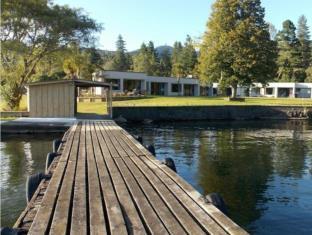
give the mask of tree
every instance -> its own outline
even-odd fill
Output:
[[[63,69],[64,71],[70,79],[77,79],[81,77],[81,72],[83,68],[86,58],[84,54],[81,51],[79,47],[76,43],[70,43],[72,44],[68,45],[67,51],[67,55],[64,60],[63,65]]]
[[[227,85],[232,86],[233,90],[232,94],[235,98],[238,85],[250,85],[254,82],[259,82],[264,84],[274,77],[276,52],[274,42],[270,40],[269,27],[264,20],[264,9],[261,5],[260,0],[234,0],[230,1],[226,0],[217,0],[213,6],[211,16],[207,24],[207,29],[204,35],[200,50],[199,66],[200,78],[203,83],[211,83],[223,80]]]
[[[113,59],[112,66],[114,70],[121,71],[126,71],[130,69],[130,65],[129,56],[126,50],[125,46],[125,42],[122,37],[123,36],[119,35],[116,44],[117,49]]]
[[[172,66],[172,70],[171,72],[172,76],[180,78],[183,77],[183,71],[182,67],[181,58],[183,47],[181,43],[181,42],[176,41],[174,44],[172,54],[171,60]]]
[[[300,81],[304,80],[303,71],[300,67],[301,60],[300,59],[300,50],[299,52],[300,43],[296,35],[296,28],[292,21],[288,20],[283,22],[283,29],[278,33],[276,38],[278,46],[278,57],[277,61],[278,67],[278,81]]]
[[[312,51],[311,50],[311,43],[310,38],[309,29],[307,25],[307,20],[305,16],[303,15],[299,18],[298,22],[297,35],[300,45],[299,44],[300,62],[300,66],[302,71],[305,71],[309,66],[311,62],[311,55]],[[304,77],[306,77],[306,74],[304,74]]]
[[[190,36],[188,34],[183,48],[182,49],[181,56],[181,60],[182,68],[183,72],[182,72],[184,77],[188,76],[189,75],[193,75],[194,69],[197,63],[197,54],[195,49],[193,45],[193,42]]]
[[[72,42],[77,42],[87,45],[92,39],[92,33],[100,30],[101,26],[82,12],[80,9],[74,9],[64,6],[54,5],[51,1],[43,0],[30,0],[26,1],[20,0],[1,0],[1,43],[2,47],[1,54],[1,71],[2,77],[1,92],[10,109],[18,108],[24,89],[24,85],[30,81],[35,73],[37,65],[46,57],[52,53],[65,47]]]
[[[312,82],[312,65],[311,65],[307,68],[306,73],[306,78],[305,82]]]
[[[146,43],[142,43],[141,47],[138,54],[134,56],[133,61],[133,65],[134,71],[139,72],[143,72],[149,75],[159,75],[159,59],[153,43],[151,40],[146,47]]]
[[[159,69],[160,76],[168,77],[171,76],[172,65],[171,62],[171,56],[169,51],[166,47],[160,54],[160,58]]]
[[[87,48],[82,50],[81,52],[83,59],[83,64],[82,64],[79,76],[79,78],[90,80],[92,79],[92,74],[97,71],[99,70],[103,70],[102,63],[103,65],[103,60],[101,56],[98,52],[94,47],[90,47],[92,48]]]

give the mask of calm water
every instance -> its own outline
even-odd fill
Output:
[[[261,234],[312,234],[312,123],[302,122],[185,122],[181,123],[162,123],[149,125],[133,124],[124,126],[130,133],[142,135],[145,144],[155,144],[157,158],[162,159],[169,156],[174,159],[180,175],[202,193],[218,192],[224,197],[229,209],[229,216],[236,222],[252,233]],[[13,224],[20,213],[25,207],[25,181],[27,175],[44,170],[46,154],[52,150],[52,140],[61,136],[60,135],[34,136],[27,136],[18,136],[2,137],[1,147],[1,218],[2,226],[9,226]]]
[[[203,194],[214,192],[219,192],[224,198],[229,210],[229,216],[236,222],[252,233],[259,234],[312,234],[312,123],[294,121],[290,122],[259,122],[197,122],[167,123],[147,125],[137,124],[124,126],[130,133],[142,136],[145,144],[155,144],[157,158],[161,159],[171,156],[174,160],[179,174]]]
[[[47,153],[52,151],[52,143],[53,139],[60,138],[61,134],[52,134],[47,135],[28,135],[2,136],[0,144],[1,166],[0,178],[1,176],[1,226],[12,226],[26,205],[25,184],[27,176],[39,172],[43,172],[45,168],[45,162]]]

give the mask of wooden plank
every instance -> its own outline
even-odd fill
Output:
[[[96,164],[95,159],[93,148],[93,145],[91,137],[91,130],[90,123],[86,123],[86,134],[87,156],[88,177],[89,203],[89,217],[90,225],[89,223],[90,230],[90,234],[107,234],[106,224],[104,210],[104,206],[102,202],[103,198],[102,197],[100,186],[98,171]]]
[[[63,101],[64,113],[64,117],[69,117],[69,108],[70,110],[69,103],[69,98],[70,100],[69,93],[69,88],[70,84],[63,84],[64,94],[63,93],[64,97]]]
[[[128,191],[124,181],[112,158],[104,140],[99,131],[98,124],[95,124],[95,128],[97,136],[105,163],[100,160],[98,161],[99,169],[101,170],[105,170],[109,169],[109,172],[113,182],[114,187],[116,191],[124,217],[126,222],[127,228],[129,234],[146,234],[145,229],[138,212],[132,199]],[[105,167],[105,169],[102,168]]]
[[[161,198],[141,172],[138,170],[137,166],[133,164],[129,158],[125,157],[126,158],[121,158],[132,174],[148,199],[156,212],[170,233],[186,234],[185,230],[184,230],[179,222],[168,208]],[[114,145],[118,152],[125,147],[125,151],[129,151],[130,155],[135,156],[133,152],[131,152],[128,146],[122,146],[118,140],[114,135],[115,131],[114,130],[108,131],[110,127],[105,125],[104,124],[104,128],[107,132],[109,137],[110,137],[111,141],[115,140],[115,145]],[[204,234],[200,228],[197,234]],[[121,161],[119,158],[117,161]]]
[[[46,115],[47,117],[51,117],[52,116],[53,108],[53,95],[55,88],[55,86],[53,85],[49,86],[46,86],[46,90],[47,106],[47,111]]]
[[[170,179],[174,182],[194,201],[214,220],[227,232],[231,234],[249,234],[236,224],[229,218],[226,216],[219,210],[214,206],[212,204],[206,203],[203,197],[200,193],[193,189],[193,187],[186,182],[174,172],[164,165],[162,164],[156,159],[142,146],[129,134],[124,130],[120,128],[121,132],[134,144],[136,148],[140,149],[145,155],[148,161],[144,161],[149,164],[150,169],[161,169],[161,171],[156,171],[165,173],[158,178],[163,179]],[[176,186],[175,189],[179,190]]]
[[[55,234],[59,235],[68,233],[68,229],[70,228],[71,208],[73,196],[74,180],[76,169],[77,160],[81,130],[81,124],[80,126],[78,135],[75,135],[72,148],[70,154],[63,181],[61,187],[56,206],[51,226],[50,230],[50,234]]]
[[[60,84],[55,84],[55,87],[53,97],[53,111],[52,113],[53,117],[61,117],[59,111],[59,94]]]
[[[42,117],[48,117],[48,109],[49,105],[48,100],[48,91],[49,89],[47,85],[43,85],[42,88],[42,98],[43,104],[42,102],[43,108],[42,106],[43,113]]]
[[[47,233],[50,224],[50,220],[53,214],[54,207],[56,203],[57,198],[59,189],[62,181],[65,169],[70,152],[72,145],[74,139],[76,135],[78,135],[77,125],[75,124],[69,131],[68,139],[67,139],[64,151],[61,156],[56,169],[50,182],[45,195],[39,209],[29,230],[29,234],[43,234]]]
[[[156,162],[146,156],[145,157],[147,160],[144,162],[158,171],[160,173],[159,176],[162,179],[169,179],[176,183],[177,187],[171,188],[176,191],[181,189],[188,194],[189,197],[194,201],[217,223],[228,233],[233,234],[247,234],[247,232],[233,222],[230,218],[226,216],[219,210],[213,205],[205,202],[203,196],[196,191],[182,179],[169,170],[166,166],[159,166],[158,162]],[[157,168],[154,168],[156,164]],[[199,219],[202,217],[196,217]],[[170,178],[167,177],[170,176]]]
[[[43,105],[42,94],[42,90],[41,86],[37,86],[39,87],[34,87],[34,90],[35,88],[37,93],[36,100],[37,108],[36,110],[35,117],[42,117],[43,113]]]
[[[75,178],[74,188],[73,203],[72,213],[71,220],[71,234],[87,234],[87,201],[86,196],[87,192],[86,185],[86,136],[85,134],[86,130],[86,126],[83,122],[80,134],[79,148]],[[89,145],[88,148],[92,148]],[[70,180],[69,178],[65,180]]]
[[[134,164],[137,166],[154,187],[170,209],[171,209],[186,231],[191,234],[205,234],[205,233],[200,226],[196,221],[186,210],[180,203],[174,195],[169,190],[160,180],[153,171],[144,164],[140,157],[133,158],[128,158],[124,161],[128,162],[128,167],[132,169],[134,168]],[[124,142],[126,144],[120,132],[115,131],[114,135],[120,142]],[[129,145],[125,145],[125,148],[131,149]],[[218,232],[224,232],[221,228]]]
[[[94,126],[92,124],[91,129],[91,135],[93,143],[95,158],[97,163],[99,175],[100,183],[104,199],[104,202],[108,219],[110,232],[113,234],[127,234],[127,230],[125,222],[120,205],[115,192],[109,173],[104,164],[103,159],[102,153],[94,130]]]
[[[133,200],[134,200],[144,222],[146,226],[151,234],[168,234],[168,232],[163,224],[155,212],[142,191],[137,183],[131,174],[122,161],[119,157],[112,157],[117,166],[123,178],[126,183],[128,189],[132,196]],[[108,145],[109,151],[113,150],[109,146],[113,147],[113,146],[102,125],[99,125],[99,128],[102,134],[104,141]],[[116,152],[116,149],[110,153]]]

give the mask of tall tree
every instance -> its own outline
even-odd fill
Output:
[[[306,73],[306,78],[305,82],[311,82],[312,84],[312,65],[311,65],[307,68]]]
[[[197,63],[197,54],[193,44],[193,42],[190,36],[188,34],[187,37],[183,49],[182,47],[181,57],[181,61],[183,72],[183,76],[185,77],[189,75],[193,75],[194,69]]]
[[[217,81],[230,85],[233,89],[232,95],[236,97],[237,85],[249,85],[254,82],[260,82],[264,84],[269,80],[273,78],[275,73],[275,62],[276,54],[274,42],[270,40],[270,36],[267,25],[264,20],[264,9],[261,5],[260,0],[217,0],[213,6],[211,16],[207,24],[207,29],[203,38],[203,42],[200,48],[200,57],[199,62],[200,78],[202,82],[209,83]]]
[[[92,78],[92,73],[93,73],[99,70],[103,70],[102,64],[103,66],[103,60],[101,56],[97,50],[96,51],[95,47],[90,47],[92,48],[88,48],[83,51],[84,56],[86,57],[84,65],[80,75],[84,79],[91,80]]]
[[[117,49],[113,59],[112,66],[114,70],[122,71],[126,71],[130,69],[130,57],[126,51],[125,42],[120,34],[116,43],[116,49]]]
[[[88,44],[92,38],[92,33],[101,29],[100,25],[97,24],[79,9],[74,9],[64,6],[54,5],[52,1],[44,0],[31,0],[27,1],[21,0],[1,0],[1,43],[2,47],[1,54],[1,73],[2,77],[1,92],[3,98],[11,109],[18,108],[24,89],[25,84],[28,83],[36,72],[37,65],[45,58],[51,54],[65,47],[72,42],[78,42],[82,44]]]
[[[172,76],[179,78],[183,77],[182,61],[181,60],[183,47],[181,42],[176,41],[174,44],[171,58],[172,64],[172,70],[171,72]]]
[[[300,55],[299,46],[300,48],[300,43],[296,35],[296,28],[292,21],[288,20],[283,22],[283,29],[278,33],[276,38],[278,45],[278,57],[277,61],[278,65],[278,81],[300,81],[304,80],[304,75],[302,70],[300,67],[301,62]]]
[[[154,47],[154,45],[152,41],[150,41],[146,47],[146,43],[142,43],[141,47],[137,55],[134,56],[133,61],[133,65],[134,71],[139,72],[144,72],[148,74],[149,75],[159,75],[159,61],[157,53]]]
[[[300,45],[299,44],[300,61],[301,65],[300,66],[303,71],[305,71],[309,66],[311,62],[311,53],[312,53],[311,49],[311,45],[309,28],[307,24],[307,20],[305,16],[303,15],[299,18],[298,22],[297,35]],[[306,78],[306,73],[305,76]]]
[[[160,74],[158,75],[167,77],[171,76],[171,71],[172,67],[171,60],[171,55],[168,49],[166,47],[160,54],[159,72]]]

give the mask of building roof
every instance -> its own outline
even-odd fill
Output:
[[[65,80],[42,81],[29,83],[25,85],[28,86],[44,85],[55,84],[65,84],[70,83],[78,87],[108,87],[115,86],[109,83],[95,81],[87,80],[83,80],[79,79],[75,80],[64,79]]]

